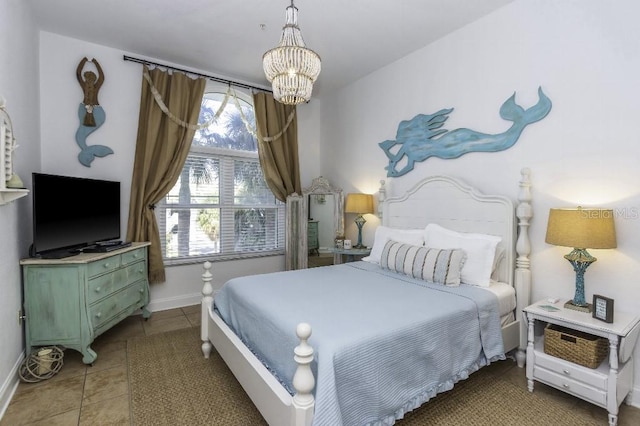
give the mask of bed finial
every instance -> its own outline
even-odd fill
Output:
[[[211,283],[212,279],[212,275],[210,270],[212,265],[208,260],[203,264],[204,272],[202,275],[203,286],[202,290],[201,323],[201,329],[202,351],[205,358],[208,359],[212,350],[212,344],[209,340],[208,335],[208,312],[213,302],[213,287]]]
[[[518,205],[516,211],[516,215],[518,218],[518,223],[519,233],[516,245],[516,251],[518,255],[516,261],[516,268],[521,268],[530,269],[530,264],[529,255],[531,251],[529,236],[528,234],[529,222],[533,215],[531,203],[532,199],[531,190],[531,182],[530,178],[531,170],[528,168],[522,168],[521,173],[520,190],[518,196]]]
[[[379,218],[383,218],[383,208],[384,202],[386,198],[386,188],[385,184],[386,184],[385,180],[380,180],[380,185],[378,199],[378,214]]]
[[[299,323],[296,329],[296,333],[301,342],[294,350],[295,355],[294,359],[298,365],[292,381],[293,386],[297,392],[293,398],[293,403],[296,408],[313,411],[314,403],[314,397],[312,392],[315,385],[315,381],[310,364],[312,363],[314,350],[307,342],[312,333],[311,326],[307,323]],[[311,419],[307,416],[309,420],[297,419],[293,424],[302,424]],[[301,410],[295,410],[296,412]],[[302,423],[298,422],[302,420]]]

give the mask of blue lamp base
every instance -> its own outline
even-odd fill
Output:
[[[358,249],[362,249],[367,247],[362,244],[362,230],[363,226],[366,221],[362,215],[358,215],[358,216],[355,220],[355,222],[358,228],[358,237],[357,244],[353,246],[353,248]]]
[[[591,263],[595,262],[597,259],[589,254],[585,249],[581,249],[575,248],[572,252],[564,256],[571,264],[576,274],[576,288],[573,300],[567,301],[564,306],[565,308],[588,313],[592,312],[592,304],[587,303],[585,299],[584,288],[584,273]]]

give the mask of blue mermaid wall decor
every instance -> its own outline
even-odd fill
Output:
[[[83,102],[79,105],[78,112],[80,124],[76,133],[76,141],[82,151],[78,154],[78,161],[86,167],[90,167],[93,160],[97,157],[103,157],[114,153],[112,149],[106,146],[100,145],[95,145],[89,146],[86,141],[88,136],[104,124],[106,115],[103,109],[99,104],[98,99],[98,92],[104,81],[104,74],[100,65],[96,59],[91,60],[97,69],[98,75],[91,71],[82,72],[88,60],[85,56],[78,65],[76,72],[77,78],[84,94]]]
[[[378,144],[389,159],[386,168],[388,177],[399,177],[414,169],[415,162],[421,162],[431,157],[436,157],[444,159],[454,159],[470,152],[495,152],[505,150],[513,146],[520,136],[525,127],[542,119],[548,114],[552,106],[550,100],[539,87],[538,92],[539,100],[537,104],[526,110],[515,103],[515,93],[503,103],[499,112],[501,117],[513,123],[511,127],[503,133],[495,134],[487,134],[464,128],[455,129],[450,131],[442,128],[454,108],[443,109],[433,114],[419,114],[410,120],[400,122],[396,136],[396,140],[387,140]]]

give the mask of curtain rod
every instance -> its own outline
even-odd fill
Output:
[[[225,79],[184,69],[179,68],[172,66],[134,57],[123,55],[123,61],[129,61],[144,64],[162,67],[165,68],[202,77],[210,80],[243,88],[249,89],[253,89],[265,92],[271,93],[272,91],[267,89],[247,84]]]

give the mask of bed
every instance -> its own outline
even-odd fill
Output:
[[[524,366],[527,331],[520,317],[523,308],[529,304],[530,276],[528,227],[531,216],[530,172],[522,169],[517,206],[507,196],[486,195],[457,179],[445,176],[434,176],[423,179],[406,193],[388,196],[384,183],[380,190],[379,207],[383,228],[415,230],[437,225],[456,232],[486,234],[499,237],[500,254],[492,267],[492,284],[488,287],[438,285],[380,267],[386,261],[394,242],[387,241],[381,263],[359,262],[310,270],[291,271],[236,279],[216,296],[215,310],[210,262],[204,264],[202,310],[202,352],[208,358],[214,346],[270,425],[389,424],[492,361],[504,358],[504,353],[513,352],[519,366]],[[321,292],[309,284],[320,273],[324,278],[325,286]],[[363,309],[350,317],[340,307],[363,305]],[[424,368],[424,378],[416,373],[426,358],[439,368]],[[397,294],[402,294],[402,304],[385,302]],[[313,321],[295,323],[301,312]],[[402,400],[392,402],[386,394],[401,395]],[[288,311],[290,316],[278,317],[275,311]],[[254,295],[258,300],[244,299],[242,293]],[[261,282],[266,277],[272,281],[268,286]],[[324,313],[329,302],[333,312]],[[430,307],[417,315],[422,305]],[[445,339],[442,330],[455,340]],[[355,291],[347,296],[346,287]],[[373,293],[383,298],[374,300]],[[356,334],[341,334],[350,330]],[[366,293],[368,297],[353,296]]]

